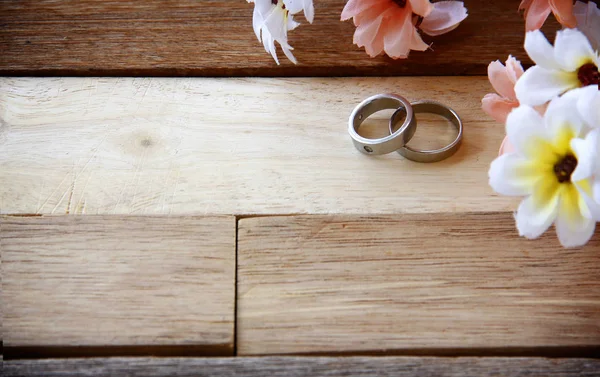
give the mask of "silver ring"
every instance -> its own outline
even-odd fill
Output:
[[[400,96],[392,94],[379,94],[368,98],[359,104],[353,111],[349,119],[349,133],[357,150],[368,155],[380,155],[390,153],[403,147],[412,137],[416,130],[416,122],[411,104],[404,98]],[[361,136],[356,132],[365,119],[377,112],[386,109],[402,109],[407,115],[405,120],[401,127],[396,131],[385,137],[376,139],[369,139]]]
[[[458,131],[456,139],[443,148],[434,150],[422,150],[414,149],[407,145],[398,149],[398,153],[409,160],[428,163],[433,162],[437,162],[448,158],[454,154],[460,147],[463,136],[463,125],[461,120],[457,113],[452,109],[438,102],[427,100],[412,103],[414,113],[431,113],[440,115],[451,121]],[[404,110],[400,107],[391,117],[389,127],[392,134],[400,115],[404,115]]]

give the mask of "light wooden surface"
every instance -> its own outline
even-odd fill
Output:
[[[514,199],[494,195],[488,184],[487,172],[504,136],[504,127],[491,120],[480,110],[480,99],[492,89],[485,78],[450,77],[433,79],[416,76],[412,78],[213,79],[59,78],[0,78],[0,213],[81,214],[326,214],[333,213],[384,214],[425,212],[510,211],[517,207]],[[440,101],[454,108],[465,121],[464,145],[454,157],[440,163],[422,164],[404,160],[396,153],[380,157],[364,156],[355,150],[347,133],[347,119],[353,108],[366,97],[380,92],[398,92],[412,100],[427,98]],[[442,129],[423,122],[415,137],[415,143],[436,135]],[[379,115],[379,126],[385,126],[386,114]]]
[[[372,59],[361,49],[352,44],[355,27],[351,21],[340,22],[340,15],[346,0],[315,0],[316,15],[312,26],[300,14],[296,19],[304,25],[290,33],[290,42],[300,63],[297,67],[287,61],[279,51],[282,66],[278,67],[256,38],[252,29],[253,5],[243,0],[220,1],[216,0],[103,0],[2,0],[0,6],[0,74],[39,75],[57,74],[62,75],[172,76],[187,75],[218,76],[293,75],[308,76],[425,74],[430,75],[485,74],[488,62],[513,54],[527,63],[527,57],[523,50],[524,20],[518,12],[519,0],[501,1],[465,0],[470,15],[458,28],[446,35],[434,38],[424,36],[426,43],[432,43],[433,52],[411,52],[410,59],[395,61],[383,56]],[[548,30],[559,30],[551,16],[548,22]]]
[[[239,355],[350,352],[423,352],[428,354],[475,352],[497,350],[563,347],[600,347],[600,233],[596,235],[585,248],[564,250],[552,234],[532,243],[516,237],[512,216],[507,213],[484,213],[479,214],[416,214],[380,217],[340,216],[291,216],[242,219],[238,225],[237,351]]]
[[[76,347],[99,346],[184,346],[220,349],[221,355],[232,354],[234,325],[235,221],[234,217],[142,217],[63,216],[59,217],[0,217],[0,242],[2,249],[3,321],[4,347]]]
[[[600,361],[592,359],[499,358],[426,358],[404,357],[356,357],[326,358],[302,357],[265,357],[261,358],[132,358],[40,360],[29,360],[9,361],[4,364],[5,377],[66,376],[79,376],[83,375],[95,377],[120,375],[158,377],[201,377],[206,376],[235,377],[308,377],[321,376],[370,377],[486,377],[498,376],[509,377],[541,376],[546,377],[585,377],[600,376]]]

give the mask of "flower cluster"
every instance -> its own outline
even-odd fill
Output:
[[[536,65],[524,72],[519,62],[510,56],[504,65],[494,61],[488,68],[489,79],[498,94],[487,94],[482,101],[483,109],[499,121],[505,123],[507,136],[501,147],[500,156],[492,162],[489,173],[490,185],[499,194],[525,197],[519,206],[515,216],[517,228],[520,234],[528,238],[537,238],[554,223],[560,243],[566,247],[581,246],[588,242],[594,233],[596,222],[600,221],[600,77],[599,73],[600,59],[597,49],[583,33],[576,29],[566,29],[558,32],[553,47],[539,30],[527,32],[525,39],[525,50]]]
[[[354,43],[360,47],[364,47],[369,56],[374,57],[384,52],[392,58],[406,58],[411,50],[425,51],[430,47],[422,39],[419,33],[421,31],[431,36],[441,35],[455,29],[468,15],[462,1],[440,1],[433,4],[428,0],[349,0],[343,10],[341,17],[342,21],[352,18],[357,27],[354,37]],[[288,44],[288,31],[294,30],[300,24],[294,20],[294,15],[303,11],[306,19],[312,24],[314,16],[313,0],[246,0],[250,3],[254,3],[253,24],[254,31],[259,41],[263,43],[265,50],[272,55],[277,64],[279,64],[275,42],[279,44],[286,57],[296,65],[297,61],[292,52],[293,48]]]

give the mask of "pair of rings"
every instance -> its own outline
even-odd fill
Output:
[[[396,151],[401,155],[410,160],[420,162],[435,162],[443,160],[451,156],[459,149],[463,134],[463,127],[461,119],[455,111],[444,105],[434,101],[427,100],[410,103],[404,97],[393,94],[379,94],[368,98],[359,104],[353,111],[349,119],[349,133],[357,150],[368,155],[379,155],[386,154]],[[431,113],[440,115],[452,122],[458,131],[456,138],[449,144],[443,148],[432,150],[421,150],[412,148],[406,145],[411,139],[416,131],[417,125],[416,113]],[[376,139],[371,139],[360,136],[357,131],[366,118],[375,113],[387,109],[396,109],[389,122],[390,135]],[[396,125],[401,118],[405,119],[402,125],[395,131]]]

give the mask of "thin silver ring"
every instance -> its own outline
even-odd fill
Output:
[[[456,128],[458,133],[454,141],[442,148],[434,150],[422,150],[414,149],[407,145],[398,149],[397,152],[404,157],[412,161],[428,163],[441,161],[450,157],[460,148],[463,136],[463,125],[461,120],[457,113],[452,109],[438,102],[427,100],[412,103],[414,113],[431,113],[441,115],[450,121]],[[391,117],[389,126],[391,135],[399,118],[405,114],[404,109],[399,108]]]
[[[411,104],[403,97],[393,94],[379,94],[368,98],[359,104],[353,111],[349,119],[349,133],[357,150],[368,155],[380,155],[390,153],[403,147],[412,137],[416,130],[416,121]],[[396,131],[385,137],[376,139],[370,139],[360,136],[357,131],[363,122],[371,115],[377,112],[386,109],[402,109],[407,116],[401,127]]]

